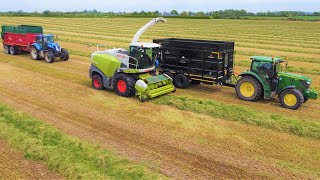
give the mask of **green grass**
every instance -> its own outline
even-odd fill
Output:
[[[88,179],[157,179],[158,176],[145,167],[134,163],[126,159],[117,156],[111,152],[103,150],[96,145],[80,141],[80,140],[69,136],[50,126],[25,114],[19,113],[3,105],[0,105],[0,138],[5,140],[14,147],[24,152],[26,158],[43,162],[47,164],[50,170],[53,170],[58,172],[65,177],[75,179],[81,178]]]
[[[250,124],[270,129],[281,132],[285,132],[293,134],[300,136],[309,137],[320,139],[320,122],[316,122],[299,119],[294,117],[284,116],[279,114],[262,112],[255,110],[239,105],[235,105],[222,103],[211,100],[198,99],[187,96],[176,96],[168,95],[154,100],[153,102],[157,104],[170,106],[175,107],[181,110],[196,112],[197,113],[209,115],[218,118],[241,122],[241,123]]]

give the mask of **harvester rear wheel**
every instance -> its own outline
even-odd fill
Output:
[[[46,51],[44,55],[45,57],[45,61],[48,63],[53,63],[55,61],[55,57],[53,53],[54,52],[48,51],[47,52]]]
[[[92,85],[94,89],[103,90],[104,89],[103,82],[103,81],[100,75],[94,75],[92,78]]]
[[[183,88],[181,89],[189,88],[191,85],[190,78],[182,74],[179,74],[175,76],[173,81],[175,86],[178,88]]]
[[[279,99],[281,104],[283,107],[295,110],[299,108],[303,103],[304,102],[304,98],[302,94],[299,90],[295,89],[286,89],[279,95]]]
[[[236,87],[236,92],[239,98],[246,101],[256,101],[261,97],[262,93],[262,89],[261,85],[256,78],[255,78],[251,76],[244,76],[237,82]]]
[[[9,51],[10,47],[7,45],[5,45],[4,48],[5,53],[8,54],[10,53],[10,49]]]
[[[124,97],[130,97],[134,96],[136,91],[134,87],[136,80],[135,78],[127,74],[119,74],[115,76],[114,80],[114,84],[113,84],[116,94],[117,94]]]

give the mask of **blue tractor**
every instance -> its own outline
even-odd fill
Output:
[[[44,35],[46,34],[39,34],[37,35],[36,36],[36,42],[32,44],[31,45],[30,52],[32,59],[37,60],[44,58],[47,63],[52,63],[54,62],[56,57],[58,57],[63,61],[67,61],[69,58],[69,54],[67,50],[63,48],[62,49],[58,43],[55,43],[54,38],[52,34]]]

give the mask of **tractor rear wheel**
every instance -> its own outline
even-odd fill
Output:
[[[117,94],[124,97],[130,97],[134,96],[136,91],[134,87],[135,83],[136,83],[136,79],[133,77],[127,74],[119,74],[115,76],[114,81],[113,87],[114,87],[116,94]]]
[[[256,101],[261,97],[262,93],[262,89],[261,85],[257,79],[251,76],[244,76],[237,82],[236,87],[236,92],[239,98],[246,101]]]
[[[46,51],[44,55],[45,57],[45,61],[48,63],[53,63],[55,61],[55,57],[53,53],[54,52],[48,51],[47,52]]]
[[[299,108],[303,103],[304,101],[304,97],[300,91],[296,89],[286,89],[279,95],[279,99],[281,104],[283,107],[295,110]]]
[[[92,85],[94,89],[103,90],[104,88],[103,84],[103,80],[100,75],[94,75],[92,78]]]
[[[13,46],[12,45],[9,49],[10,54],[13,55],[17,55],[18,51],[19,50],[15,47]]]
[[[179,74],[175,76],[173,81],[174,85],[178,88],[183,88],[181,89],[189,88],[191,85],[190,78],[182,74]]]
[[[60,59],[63,61],[65,61],[69,60],[69,54],[67,50],[63,48],[61,50],[61,54]]]
[[[10,53],[10,46],[6,45],[5,44],[4,49],[5,53],[8,54]]]
[[[39,58],[39,51],[35,48],[37,47],[32,46],[30,50],[30,54],[32,59],[34,60],[38,60]]]

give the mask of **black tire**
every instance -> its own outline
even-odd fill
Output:
[[[300,91],[296,89],[287,89],[283,91],[282,91],[279,96],[279,100],[282,106],[285,108],[296,110],[297,109],[302,105],[304,101],[304,97]],[[286,96],[289,96],[297,98],[294,100],[290,99],[288,100],[287,101]]]
[[[54,52],[48,51],[46,53],[45,51],[44,58],[47,63],[53,63],[55,61],[55,57],[53,53]]]
[[[18,51],[18,49],[16,47],[12,46],[10,46],[9,51],[11,55],[17,55]]]
[[[179,74],[175,76],[173,80],[174,85],[178,88],[183,88],[181,89],[189,88],[191,85],[190,78],[182,74]]]
[[[92,78],[92,87],[95,89],[99,90],[103,90],[104,88],[103,84],[103,80],[101,76],[99,75],[94,75]]]
[[[115,90],[116,94],[117,94],[124,97],[130,97],[134,96],[136,91],[134,87],[135,83],[136,83],[136,79],[134,77],[127,74],[120,73],[122,74],[117,74],[114,78],[114,82],[113,86]]]
[[[251,76],[244,76],[238,81],[235,88],[236,90],[236,92],[239,98],[246,101],[257,101],[262,96],[263,90],[261,85],[259,81],[255,78]],[[245,86],[248,82],[250,84],[249,87],[245,87]],[[249,94],[245,94],[246,91]],[[243,90],[244,89],[245,92],[244,93]],[[246,84],[244,84],[245,82]]]
[[[6,54],[10,54],[10,46],[6,45],[4,45],[4,51]]]
[[[171,78],[173,79],[174,77],[172,73],[168,72],[164,72],[163,74],[165,74]]]
[[[35,60],[39,60],[40,59],[39,52],[36,48],[37,47],[32,46],[30,50],[30,54],[32,59]]]
[[[63,48],[61,50],[61,54],[60,59],[63,61],[68,61],[69,59],[69,54],[67,50]]]

